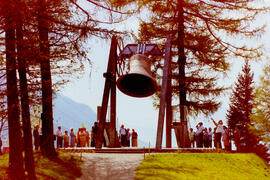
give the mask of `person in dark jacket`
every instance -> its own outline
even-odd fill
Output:
[[[36,125],[33,131],[34,142],[35,150],[39,150],[40,142],[40,136],[39,129],[39,125]]]

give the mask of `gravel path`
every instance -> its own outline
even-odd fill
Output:
[[[136,168],[140,163],[143,160],[144,156],[143,154],[130,154],[108,153],[83,153],[82,155],[82,159],[84,163],[82,170],[82,176],[78,179],[85,180],[125,180],[130,179],[130,180],[134,179],[134,173]]]

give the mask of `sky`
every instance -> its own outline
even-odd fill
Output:
[[[97,107],[101,105],[104,87],[104,82],[103,73],[106,72],[110,46],[110,40],[105,41],[93,39],[89,44],[90,50],[89,56],[92,61],[92,69],[86,68],[85,72],[82,78],[78,79],[75,79],[60,92],[62,94],[79,103],[85,104],[92,108],[96,113]],[[157,131],[158,110],[154,108],[152,104],[153,102],[151,97],[143,98],[134,98],[126,95],[117,90],[117,130],[121,124],[122,124],[131,129],[135,129],[139,135],[139,139],[147,143],[150,143],[154,148],[155,144]],[[237,75],[241,72],[243,61],[237,60],[233,62],[231,70],[226,79],[222,79],[221,82],[225,82],[229,85],[233,85],[237,79]],[[228,108],[230,93],[222,97],[223,104],[216,114],[213,115],[214,119],[226,121],[226,112]],[[214,127],[213,123],[208,120],[210,119],[203,116],[194,119],[189,119],[189,123],[191,127],[195,127],[198,122],[202,121],[206,127]],[[252,62],[251,67],[255,75],[254,80],[257,82],[262,72],[264,62]],[[266,32],[262,37],[260,41],[264,43],[266,49],[270,49],[270,27],[267,25]],[[138,20],[135,16],[130,22],[123,25],[123,28],[126,28],[134,30],[138,27]],[[172,139],[173,143],[173,146],[176,146],[174,135]],[[131,41],[129,42],[123,42],[126,44],[135,43]],[[266,21],[267,17],[263,19],[259,21]],[[163,137],[163,147],[165,142]],[[87,63],[85,67],[88,67]],[[165,124],[164,126],[164,132],[165,130]]]

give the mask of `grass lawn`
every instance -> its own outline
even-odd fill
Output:
[[[73,154],[65,153],[59,153],[59,154],[58,158],[54,159],[49,159],[44,157],[39,153],[35,153],[34,157],[35,159],[36,171],[37,179],[42,180],[49,180],[56,179],[67,180],[79,178],[81,175],[81,169],[82,161],[80,161],[79,157]],[[8,165],[8,154],[4,154],[6,155],[0,155],[0,179],[7,179],[8,173],[7,175]]]
[[[219,153],[178,153],[176,154],[159,154],[151,155],[147,156],[145,160],[140,164],[136,171],[135,175],[135,179],[140,180],[140,179],[147,180],[153,179],[158,180],[167,180],[190,179],[210,179],[217,180],[215,179],[236,180],[263,180],[270,179],[270,168],[264,161],[254,154],[241,154]]]

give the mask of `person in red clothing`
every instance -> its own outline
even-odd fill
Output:
[[[79,138],[78,138],[80,141],[80,147],[85,147],[86,146],[86,142],[87,138],[86,128],[81,128],[81,130],[79,132]]]
[[[132,141],[132,147],[137,147],[138,146],[137,142],[138,136],[137,132],[134,131],[136,130],[132,129],[132,135],[131,133]]]

